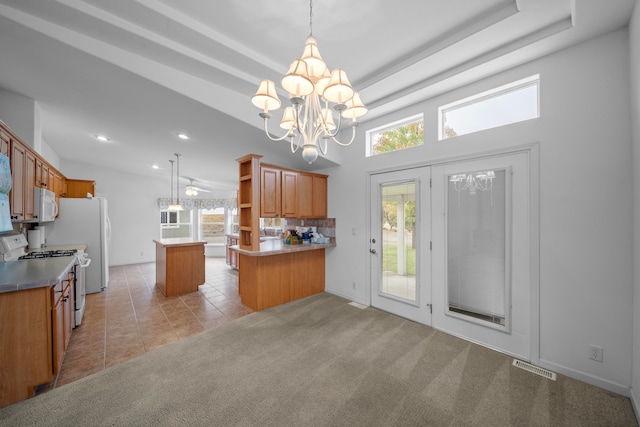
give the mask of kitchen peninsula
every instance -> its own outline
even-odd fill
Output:
[[[238,159],[240,187],[238,195],[239,223],[239,244],[230,248],[238,253],[239,263],[239,293],[243,304],[257,311],[323,292],[325,284],[325,249],[337,246],[333,235],[335,220],[327,218],[327,176],[261,164],[259,155],[251,154]],[[332,232],[328,243],[285,244],[280,238],[261,241],[260,217],[285,217],[288,226],[303,226],[328,225]]]
[[[205,259],[204,248],[205,242],[190,238],[168,238],[155,240],[156,246],[156,284],[166,297],[181,295],[198,291],[198,286],[205,283]]]

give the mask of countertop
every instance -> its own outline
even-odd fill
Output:
[[[163,246],[186,246],[197,245],[201,244],[202,245],[206,244],[206,242],[191,238],[166,238],[164,239],[154,239],[154,242]]]
[[[230,249],[242,254],[250,256],[267,256],[305,251],[322,249],[334,247],[336,246],[335,241],[325,244],[318,244],[312,243],[291,245],[285,244],[283,240],[279,239],[272,239],[261,242],[259,251],[251,251],[242,249],[237,245],[231,246]]]
[[[76,261],[76,256],[68,256],[66,257],[54,257],[38,259],[0,262],[0,293],[10,292],[43,287],[50,287],[65,279],[69,271],[73,266]]]

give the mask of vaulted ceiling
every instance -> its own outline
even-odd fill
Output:
[[[269,141],[262,130],[263,124],[250,100],[262,78],[278,82],[292,60],[301,56],[304,42],[310,31],[310,4],[302,0],[48,0],[0,0],[0,88],[36,100],[41,108],[42,138],[61,158],[110,167],[127,172],[168,179],[169,161],[179,151],[183,175],[194,177],[198,186],[218,191],[237,188],[237,158],[248,153],[262,154],[267,162],[303,169],[318,169],[340,164],[339,148],[331,145],[329,155],[310,166],[303,162],[299,153],[292,156],[287,143]],[[351,0],[314,0],[311,28],[329,68],[344,68],[370,111],[363,119],[371,119],[626,25],[636,0]],[[180,141],[175,134],[182,131],[192,136],[190,141]],[[95,134],[106,134],[112,142],[98,143]],[[280,130],[273,122],[274,133]]]

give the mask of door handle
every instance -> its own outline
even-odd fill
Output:
[[[375,254],[378,252],[374,249],[370,249],[370,253]]]

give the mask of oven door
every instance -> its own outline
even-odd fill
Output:
[[[87,258],[79,257],[78,262],[75,268],[76,272],[75,295],[75,328],[81,324],[85,309],[86,291],[86,268],[91,264],[91,259]]]

